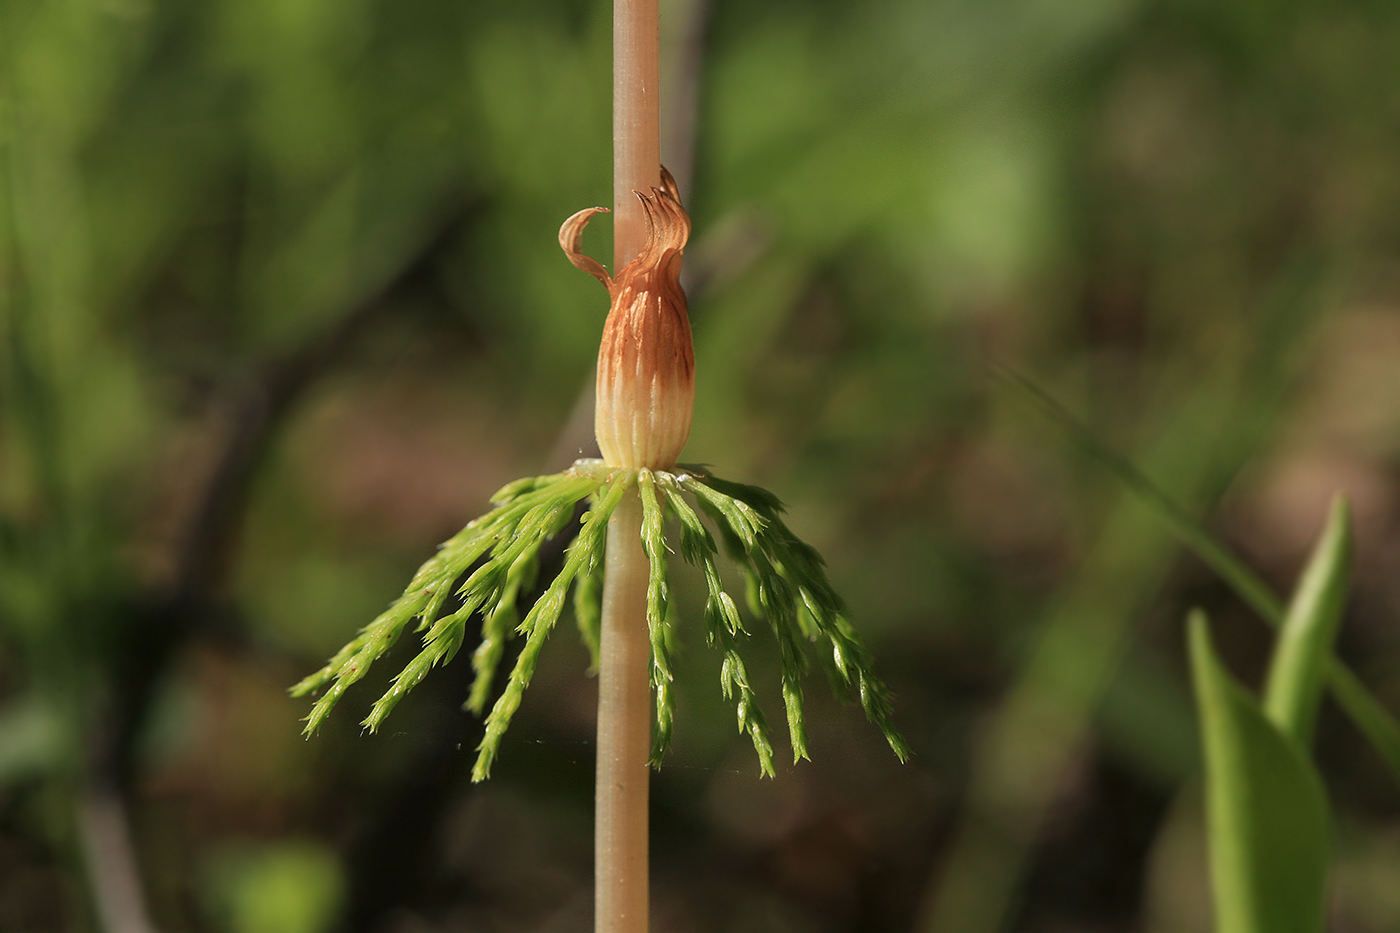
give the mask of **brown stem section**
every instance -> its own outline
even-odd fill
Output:
[[[614,272],[630,262],[647,243],[647,225],[642,208],[633,192],[647,192],[660,185],[660,135],[659,18],[657,0],[614,0],[614,91],[613,114],[614,142]]]
[[[629,489],[616,509],[608,527],[600,648],[597,765],[595,815],[595,933],[647,933],[649,900],[648,858],[649,754],[651,723],[649,670],[650,650],[646,621],[648,565],[641,543],[641,505],[636,489]]]

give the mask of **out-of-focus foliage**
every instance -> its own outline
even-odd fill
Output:
[[[1182,791],[1198,768],[1180,620],[1189,604],[1209,609],[1220,654],[1247,679],[1262,672],[1271,637],[1232,592],[1178,546],[1156,514],[992,373],[1007,368],[1044,387],[1282,590],[1295,579],[1334,492],[1355,504],[1356,560],[1338,651],[1392,710],[1400,709],[1400,265],[1400,8],[1389,2],[1059,0],[677,3],[666,9],[674,91],[695,82],[698,109],[668,104],[669,127],[693,128],[694,150],[669,151],[696,226],[687,258],[697,351],[699,410],[686,458],[781,495],[794,531],[818,547],[895,696],[895,720],[916,754],[900,766],[855,711],[808,690],[808,762],[759,783],[702,641],[705,581],[674,566],[676,734],[653,791],[656,930],[910,931],[1199,930],[1208,926],[1200,805]],[[539,0],[498,4],[411,0],[0,0],[0,929],[79,931],[144,919],[162,931],[585,929],[590,908],[591,686],[585,651],[560,639],[545,652],[490,783],[468,782],[481,723],[460,710],[472,678],[463,658],[413,692],[380,735],[360,736],[352,709],[307,743],[288,688],[386,606],[414,569],[506,480],[565,467],[588,442],[569,414],[586,387],[605,308],[554,242],[565,216],[609,199],[609,11],[605,4]],[[1324,704],[1317,753],[1337,813],[1332,928],[1360,933],[1396,928],[1397,788],[1357,733]],[[758,696],[779,696],[781,658],[750,668]],[[685,57],[686,22],[702,23],[699,55]]]

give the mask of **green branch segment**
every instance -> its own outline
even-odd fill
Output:
[[[291,688],[295,697],[325,689],[306,718],[306,734],[314,733],[343,696],[413,623],[423,643],[362,723],[374,732],[405,693],[460,650],[471,618],[480,617],[480,642],[472,657],[475,676],[465,706],[477,714],[484,712],[507,642],[518,634],[526,639],[504,688],[489,712],[473,773],[474,781],[487,777],[506,730],[533,675],[542,646],[560,616],[571,586],[580,633],[597,663],[600,581],[608,520],[627,490],[636,485],[642,504],[641,540],[649,562],[647,613],[651,650],[651,685],[656,708],[651,764],[659,765],[669,742],[674,717],[673,674],[668,648],[673,638],[666,570],[668,515],[679,528],[680,556],[702,571],[708,591],[704,613],[707,641],[722,652],[721,691],[734,703],[738,728],[751,737],[764,775],[774,774],[772,743],[740,649],[749,634],[734,597],[726,590],[716,563],[717,543],[701,514],[707,516],[746,578],[749,610],[771,628],[782,659],[782,693],[794,762],[808,756],[802,709],[802,680],[812,645],[837,687],[856,699],[902,761],[911,753],[893,725],[891,698],[825,573],[822,557],[793,534],[781,519],[782,503],[764,489],[718,479],[697,468],[671,472],[606,467],[601,461],[586,460],[559,474],[518,480],[493,496],[494,509],[466,526],[419,569],[402,595],[316,673]],[[518,604],[535,585],[542,545],[565,529],[583,501],[589,501],[560,571],[521,620]]]

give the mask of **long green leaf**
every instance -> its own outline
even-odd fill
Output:
[[[1301,578],[1280,629],[1264,695],[1264,709],[1272,721],[1304,749],[1310,744],[1334,640],[1346,600],[1351,558],[1350,514],[1345,498],[1339,497],[1334,503],[1325,529]]]
[[[1320,779],[1300,749],[1266,717],[1258,705],[1226,672],[1213,649],[1204,613],[1194,612],[1189,622],[1190,651],[1203,734],[1207,784],[1207,808],[1216,933],[1322,933],[1324,921],[1327,862],[1330,848],[1328,803]]]

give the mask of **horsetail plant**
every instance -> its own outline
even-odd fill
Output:
[[[890,698],[827,576],[820,555],[787,528],[779,499],[763,489],[720,479],[704,468],[676,464],[690,432],[695,390],[693,347],[679,269],[691,226],[674,180],[659,163],[659,54],[656,0],[614,0],[614,277],[580,249],[583,229],[604,207],[581,210],[563,223],[558,239],[570,262],[599,279],[611,295],[597,366],[595,430],[602,459],[579,460],[563,473],[514,481],[493,496],[494,508],[448,541],[416,573],[401,596],[318,671],[292,688],[297,697],[325,689],[307,717],[306,734],[314,733],[343,695],[413,625],[423,644],[362,722],[374,732],[408,690],[460,650],[473,617],[481,620],[467,709],[484,713],[507,642],[517,634],[525,639],[503,689],[488,713],[472,774],[476,782],[488,777],[506,731],[572,588],[575,618],[599,679],[595,839],[595,929],[600,933],[645,933],[648,913],[648,765],[659,767],[671,737],[674,711],[667,526],[674,519],[681,558],[702,571],[707,593],[703,614],[707,641],[722,653],[721,692],[734,704],[737,727],[752,740],[762,775],[774,775],[773,744],[741,651],[751,632],[718,570],[719,543],[744,572],[750,615],[766,622],[777,642],[782,665],[781,690],[794,763],[808,756],[802,706],[802,680],[812,646],[838,690],[856,698],[901,761],[910,751],[892,725]],[[521,619],[516,604],[535,586],[543,543],[561,533],[587,502],[559,572]]]
[[[772,739],[740,649],[751,633],[718,568],[719,543],[743,571],[750,614],[765,620],[779,646],[781,689],[793,762],[808,757],[801,684],[812,645],[837,687],[856,697],[902,761],[910,752],[892,724],[890,698],[825,572],[822,557],[784,524],[780,500],[764,489],[721,479],[704,468],[673,463],[688,437],[694,390],[690,335],[678,274],[689,223],[669,174],[662,170],[663,187],[638,195],[651,228],[648,244],[615,280],[576,248],[582,228],[597,207],[566,220],[559,237],[572,262],[603,280],[613,297],[599,361],[596,431],[604,458],[579,460],[565,472],[513,481],[491,497],[495,507],[446,542],[416,573],[402,595],[321,669],[292,688],[298,697],[326,688],[312,708],[304,731],[314,733],[343,695],[415,622],[423,643],[362,723],[374,732],[408,691],[462,648],[472,618],[482,619],[466,708],[483,713],[508,640],[518,634],[525,639],[505,687],[488,712],[472,775],[476,782],[488,777],[505,732],[533,676],[542,646],[557,622],[572,587],[574,614],[596,670],[604,673],[620,639],[608,632],[615,577],[635,575],[645,595],[638,618],[611,620],[644,632],[648,659],[641,684],[651,741],[634,762],[645,779],[646,765],[659,766],[671,738],[674,709],[667,555],[668,518],[679,528],[679,555],[703,574],[707,593],[703,614],[707,641],[722,653],[721,691],[734,704],[737,727],[752,740],[762,775],[775,774]],[[542,545],[565,528],[585,500],[588,504],[559,571],[522,619],[516,603],[536,582]],[[603,769],[610,723],[600,682],[599,767]],[[641,569],[618,565],[630,550],[642,553]],[[614,779],[599,774],[599,807]],[[599,819],[599,833],[618,828],[616,815]],[[640,519],[617,527],[629,507]]]

